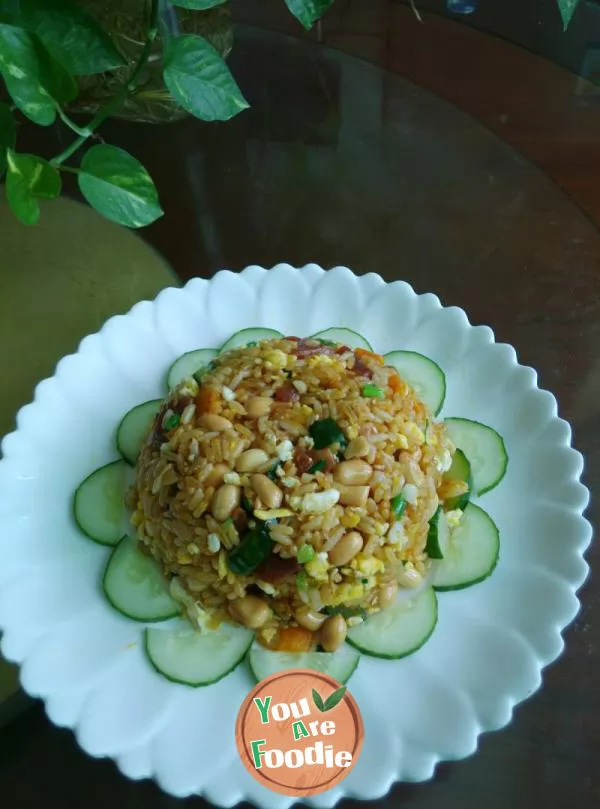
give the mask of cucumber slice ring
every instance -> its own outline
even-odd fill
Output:
[[[444,420],[450,438],[457,448],[461,449],[469,461],[473,483],[473,488],[478,495],[482,495],[496,487],[505,475],[508,463],[508,456],[502,436],[494,429],[479,422],[463,418],[453,417]]]
[[[214,349],[197,349],[186,353],[180,356],[171,366],[167,375],[167,384],[169,391],[173,390],[179,383],[192,376],[198,371],[206,366],[218,355],[218,351]]]
[[[429,587],[410,599],[400,599],[393,605],[369,617],[365,622],[349,629],[347,639],[348,643],[369,656],[386,659],[399,659],[412,654],[422,647],[432,634],[437,623],[437,599],[433,588]]]
[[[142,444],[149,432],[154,419],[163,404],[162,400],[152,400],[134,407],[124,416],[118,427],[116,441],[118,451],[127,462],[132,466],[136,464]]]
[[[347,682],[357,668],[360,658],[358,653],[347,647],[339,649],[335,653],[319,652],[296,653],[272,651],[255,644],[250,651],[249,658],[249,664],[255,679],[259,682],[272,674],[282,671],[301,668],[314,670],[326,673],[342,684]]]
[[[141,552],[127,535],[113,551],[106,567],[103,579],[103,590],[110,604],[123,615],[134,620],[144,622],[157,622],[173,618],[181,612],[181,606],[169,595],[169,585],[162,575],[155,561]]]
[[[259,342],[263,340],[270,340],[279,339],[283,337],[282,333],[277,330],[269,328],[255,327],[257,328],[246,328],[236,332],[221,346],[219,353],[221,353],[236,348],[240,348],[245,346],[252,342]]]
[[[444,404],[446,393],[446,380],[444,372],[434,361],[422,354],[412,351],[392,351],[384,356],[386,365],[394,367],[400,375],[415,391],[418,397],[427,405],[434,415],[438,415]]]
[[[373,352],[372,346],[362,335],[351,329],[343,327],[339,328],[332,327],[319,332],[311,336],[310,339],[323,340],[345,345],[353,349],[360,348]]]
[[[144,645],[147,658],[156,671],[170,681],[193,687],[202,687],[218,682],[234,670],[244,659],[254,639],[254,633],[239,626],[223,623],[218,629],[199,633],[190,628],[162,629],[147,628],[145,632]]]
[[[122,460],[118,460],[96,470],[83,481],[75,492],[73,507],[74,518],[78,526],[87,537],[102,545],[111,546],[117,545],[125,534],[125,493],[127,477],[127,464]]]
[[[495,568],[499,559],[500,541],[498,528],[490,516],[481,508],[471,503],[466,508],[459,524],[451,533],[448,547],[443,560],[437,563],[433,576],[433,587],[439,591],[446,591],[462,589],[478,583],[489,577]]]

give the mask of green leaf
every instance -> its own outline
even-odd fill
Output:
[[[61,65],[54,60],[36,36],[15,26],[0,24],[0,70],[8,91],[18,108],[35,123],[46,126],[54,122],[56,115],[56,104],[71,100],[76,96],[77,86]]]
[[[216,50],[203,38],[192,35],[184,35],[170,40],[166,46],[165,59],[164,80],[171,94],[184,109],[200,119],[208,121],[227,120],[237,114],[248,106],[227,66]]]
[[[313,687],[312,692],[312,698],[315,705],[322,713],[325,709],[325,707],[322,699],[318,692]]]
[[[333,0],[285,0],[286,4],[291,12],[302,24],[308,30],[324,14],[333,3]]]
[[[7,160],[8,172],[6,180],[6,196],[11,209],[17,217],[23,224],[30,225],[36,224],[39,220],[40,215],[39,198],[51,199],[57,197],[61,191],[61,179],[59,174],[49,163],[34,155],[19,154],[8,148],[7,153]]]
[[[216,6],[224,4],[228,0],[171,0],[173,5],[187,9],[203,10],[207,10]]]
[[[342,686],[331,694],[326,700],[324,706],[324,711],[326,712],[335,708],[343,698],[346,691],[346,686]]]
[[[16,129],[13,115],[7,104],[0,103],[0,177],[6,169],[6,150],[14,148],[16,138]]]
[[[108,145],[98,145],[91,148],[84,156],[78,178],[80,190],[88,203],[107,218],[119,224],[134,228],[142,227],[148,225],[163,215],[159,202],[156,188],[150,176],[142,164],[124,150]]]
[[[564,30],[566,31],[571,21],[580,0],[557,0],[558,6],[562,17]]]
[[[82,8],[69,0],[21,0],[19,12],[12,22],[37,35],[54,58],[72,75],[87,75],[104,72],[124,65],[125,61],[108,35],[90,14]]]

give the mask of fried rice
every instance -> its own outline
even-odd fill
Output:
[[[141,450],[130,501],[141,548],[154,557],[173,584],[172,591],[210,616],[211,626],[230,620],[251,626],[265,645],[274,645],[284,629],[300,626],[316,629],[326,617],[339,614],[350,627],[387,605],[398,587],[414,587],[426,577],[430,564],[426,551],[429,522],[444,499],[460,495],[462,482],[444,480],[455,450],[444,429],[413,390],[378,354],[337,344],[291,337],[265,341],[221,353],[205,370],[180,384],[164,403]],[[260,617],[249,619],[241,604],[260,605]]]

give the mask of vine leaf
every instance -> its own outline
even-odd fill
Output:
[[[40,217],[39,198],[50,199],[60,196],[62,183],[59,173],[46,161],[34,155],[16,153],[10,147],[7,151],[7,163],[6,194],[9,205],[14,214],[25,225],[36,225]]]
[[[134,228],[142,227],[150,224],[163,215],[154,183],[144,166],[126,151],[110,145],[103,144],[92,147],[84,156],[78,176],[80,190],[90,205],[107,218],[119,224]]]

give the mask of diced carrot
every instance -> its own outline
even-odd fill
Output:
[[[402,392],[403,388],[403,383],[399,375],[394,373],[395,374],[391,374],[388,380],[389,387],[395,392]]]
[[[372,360],[376,362],[381,365],[384,365],[384,360],[383,356],[378,354],[358,347],[355,351],[356,356],[360,358],[367,358]]]
[[[213,388],[207,387],[202,387],[199,392],[196,398],[196,406],[198,414],[207,413],[216,413],[220,408],[220,395],[218,391]]]
[[[287,627],[279,630],[275,640],[275,644],[272,648],[278,651],[293,652],[306,652],[311,650],[313,643],[313,633],[302,627]]]

